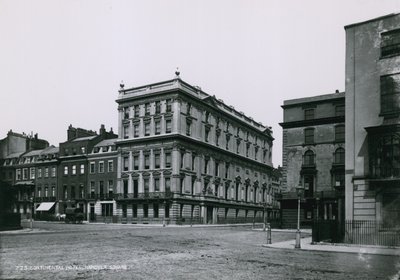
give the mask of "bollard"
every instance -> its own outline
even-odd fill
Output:
[[[267,244],[272,244],[271,235],[271,227],[269,223],[267,225]]]

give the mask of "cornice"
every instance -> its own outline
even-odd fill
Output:
[[[327,124],[344,124],[345,120],[345,116],[339,116],[335,117],[321,118],[317,119],[305,120],[289,122],[284,122],[278,124],[284,129],[289,128],[307,127],[311,126]]]

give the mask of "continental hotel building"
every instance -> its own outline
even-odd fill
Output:
[[[199,88],[192,86],[181,80],[178,71],[176,78],[168,81],[127,89],[122,84],[117,101],[119,117],[119,137],[116,143],[118,154],[117,166],[116,213],[120,222],[135,223],[226,223],[262,221],[264,212],[271,218],[278,216],[279,206],[274,198],[280,190],[272,181],[272,147],[273,139],[271,129],[257,122],[212,96],[208,95]]]

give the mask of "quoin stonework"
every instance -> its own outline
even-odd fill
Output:
[[[220,100],[185,82],[178,75],[173,80],[127,89],[121,88],[117,101],[119,116],[119,138],[116,144],[118,152],[118,160],[116,206],[117,215],[122,222],[189,223],[227,223],[263,221],[264,209],[270,219],[277,219],[279,215],[279,205],[275,197],[281,190],[273,179],[272,154],[273,137],[271,129],[257,122]]]

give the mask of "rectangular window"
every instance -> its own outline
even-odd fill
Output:
[[[160,191],[160,179],[158,178],[154,178],[154,191],[156,192]]]
[[[129,124],[125,124],[123,127],[123,137],[124,139],[128,139],[129,137]]]
[[[215,162],[215,167],[214,174],[217,178],[219,175],[219,163],[217,162]]]
[[[165,154],[165,168],[170,168],[171,166],[171,154],[172,153],[168,152],[166,153]]]
[[[314,119],[314,109],[305,109],[304,112],[304,118],[305,120],[309,120]]]
[[[114,187],[113,180],[108,180],[108,191],[109,197],[113,197],[112,196],[114,190]]]
[[[68,166],[64,166],[64,175],[68,175]]]
[[[161,121],[159,120],[155,120],[155,134],[158,135],[161,133]]]
[[[165,192],[170,192],[171,190],[171,179],[169,177],[165,177],[167,178],[164,178],[165,190]]]
[[[136,155],[134,156],[133,157],[133,164],[134,170],[139,170],[139,157],[140,156]]]
[[[341,173],[335,173],[334,176],[334,186],[337,187],[341,187],[345,185],[345,174]]]
[[[192,124],[191,120],[187,120],[186,123],[186,134],[187,136],[191,136],[191,128]]]
[[[42,168],[38,168],[37,171],[37,176],[38,178],[42,178]]]
[[[181,151],[181,157],[180,168],[184,168],[184,163],[185,155],[185,151]]]
[[[44,177],[47,178],[49,177],[49,168],[47,167],[45,168],[44,169]]]
[[[209,136],[210,130],[207,126],[205,129],[205,140],[204,138],[205,142],[209,142]]]
[[[134,137],[139,137],[139,124],[134,124]]]
[[[51,191],[51,196],[54,197],[55,197],[55,186],[52,186]]]
[[[148,193],[149,191],[149,178],[145,178],[144,181],[144,193]]]
[[[134,108],[134,117],[137,118],[140,116],[140,109],[139,105],[135,105]]]
[[[95,198],[95,183],[96,182],[92,181],[90,183],[90,192],[91,198]]]
[[[79,189],[79,198],[83,199],[84,197],[84,188],[83,184],[80,184]]]
[[[16,172],[16,180],[21,180],[22,179],[21,174],[21,169],[17,169]]]
[[[75,187],[73,184],[71,187],[71,199],[75,199],[76,197]]]
[[[99,163],[99,171],[97,172],[101,173],[104,173],[104,163],[105,162],[101,161]]]
[[[155,167],[156,169],[160,168],[160,163],[161,165],[160,160],[160,154],[154,154]]]
[[[146,103],[145,106],[145,115],[150,115],[150,103]]]
[[[380,79],[381,102],[381,113],[383,114],[398,113],[400,110],[400,73],[396,74],[383,76]]]
[[[153,204],[153,214],[154,218],[158,218],[159,216],[159,208],[158,204]]]
[[[56,167],[51,167],[51,177],[56,177]]]
[[[166,123],[166,133],[171,133],[172,131],[172,120],[168,119],[167,119],[165,123]]]
[[[156,114],[162,113],[161,112],[161,102],[160,101],[156,101],[155,106]]]
[[[150,167],[150,155],[148,154],[144,156],[145,165],[145,169],[149,169]]]
[[[133,218],[137,218],[137,205],[136,204],[132,204],[132,214]]]
[[[104,181],[99,181],[99,191],[100,197],[104,197]]]
[[[23,180],[27,180],[28,178],[28,168],[24,168],[23,171]]]
[[[72,175],[76,175],[76,165],[72,165]]]
[[[124,119],[129,119],[130,115],[129,117],[129,107],[124,107],[123,110]]]
[[[85,165],[84,164],[80,164],[80,174],[85,174]]]
[[[95,173],[95,162],[90,162],[90,172],[91,174]]]
[[[305,144],[313,144],[314,142],[314,129],[312,128],[308,129],[306,129],[304,130],[305,140]]]
[[[207,159],[204,159],[204,174],[208,174],[208,167],[209,159],[205,158]]]
[[[114,166],[113,162],[114,161],[110,160],[108,162],[108,172],[113,172],[114,170],[113,166]]]
[[[122,217],[125,218],[127,217],[127,204],[122,204]]]
[[[345,126],[343,125],[339,125],[341,126],[336,126],[335,129],[335,140],[338,141],[344,141],[345,139]]]
[[[128,171],[129,169],[129,159],[126,155],[124,158],[123,156],[123,171]]]
[[[400,54],[400,29],[395,29],[397,30],[392,30],[381,34],[381,57],[384,57],[398,55]]]
[[[230,165],[227,161],[225,164],[225,178],[228,178],[229,173],[229,169]]]
[[[148,218],[148,205],[147,204],[143,204],[143,216],[144,218]]]
[[[170,211],[170,207],[169,204],[165,204],[165,218],[169,218]]]
[[[171,99],[167,99],[166,102],[166,112],[171,112],[172,110],[172,103]]]
[[[337,105],[335,108],[335,116],[344,116],[345,114],[345,105]]]
[[[196,155],[195,153],[192,153],[192,165],[191,166],[193,171],[195,169],[195,165]]]
[[[149,136],[150,134],[150,122],[147,122],[144,124],[145,128],[145,136]]]
[[[30,179],[35,179],[35,169],[36,168],[32,167],[30,169]]]

